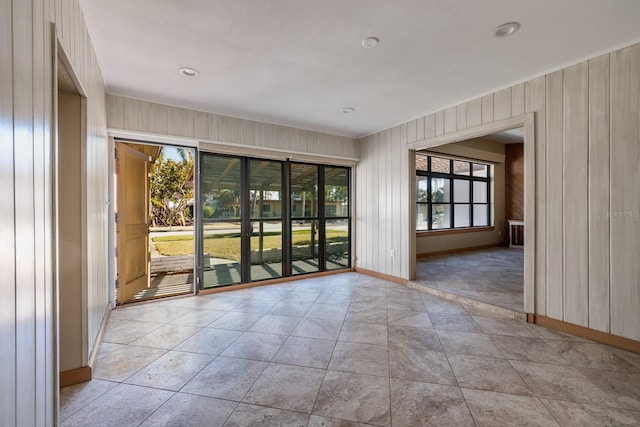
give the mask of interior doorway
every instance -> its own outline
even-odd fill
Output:
[[[116,300],[118,305],[134,302],[192,293],[195,291],[195,256],[194,209],[195,189],[194,182],[195,164],[195,150],[190,148],[120,140],[116,142],[115,150],[116,226]]]
[[[416,282],[440,291],[521,313],[525,313],[524,294],[524,203],[525,199],[524,180],[524,128],[516,128],[448,144],[435,146],[416,153],[416,232]],[[488,196],[484,195],[488,184],[490,189]]]

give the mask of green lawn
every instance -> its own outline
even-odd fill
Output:
[[[240,261],[240,233],[228,233],[226,234],[216,234],[206,235],[204,239],[204,252],[209,253],[211,257]],[[194,245],[193,236],[185,235],[178,236],[159,236],[152,239],[159,253],[166,256],[173,256],[194,254]],[[263,249],[282,248],[282,241],[281,234],[272,232],[267,232],[263,234]],[[310,230],[297,230],[292,232],[293,245],[310,245]],[[329,243],[348,241],[348,232],[340,230],[333,230],[329,229],[326,238]],[[251,238],[252,250],[258,250],[259,246],[259,237],[254,234]]]

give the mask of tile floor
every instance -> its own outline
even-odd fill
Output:
[[[416,283],[436,289],[518,312],[524,312],[524,253],[522,249],[502,247],[492,248],[455,254],[438,256],[418,260],[416,268]]]
[[[456,303],[396,284],[355,273],[349,273],[217,294],[180,298],[121,308],[113,311],[97,361],[93,381],[61,389],[61,425],[66,426],[223,426],[393,426],[640,425],[640,355],[624,351]]]

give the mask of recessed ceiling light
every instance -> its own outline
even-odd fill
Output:
[[[181,67],[179,70],[182,75],[188,77],[195,77],[199,75],[199,71],[196,69],[189,67]]]
[[[349,114],[355,112],[355,108],[351,107],[343,107],[341,111],[346,114]]]
[[[509,36],[513,34],[520,29],[520,23],[516,22],[510,22],[497,26],[493,33],[494,37],[501,38]]]
[[[378,45],[380,41],[379,38],[375,37],[368,37],[364,39],[361,41],[363,47],[368,48],[372,48]]]

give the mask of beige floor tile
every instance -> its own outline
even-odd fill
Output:
[[[193,335],[198,332],[202,328],[181,325],[167,324],[156,329],[131,343],[131,344],[141,346],[167,349],[171,349]]]
[[[522,395],[533,395],[533,393],[519,375],[511,366],[507,360],[487,357],[463,355],[449,355],[448,359],[460,387],[477,389]]]
[[[474,318],[482,330],[487,334],[512,336],[521,337],[536,338],[536,336],[528,327],[524,322],[513,319],[497,319],[493,317],[475,316]]]
[[[611,396],[626,409],[640,411],[640,374],[633,374],[625,372],[615,372],[613,371],[582,368],[578,371]]]
[[[478,390],[462,389],[463,394],[475,421],[476,426],[485,426],[489,427],[498,426],[509,426],[514,425],[547,427],[548,426],[560,426],[554,418],[540,401],[537,397],[522,396]]]
[[[467,314],[463,306],[459,303],[445,300],[426,300],[424,302],[426,309],[429,314]]]
[[[358,422],[384,426],[390,426],[390,408],[389,382],[387,378],[333,371],[328,370],[325,376],[312,413],[320,415]]]
[[[551,365],[528,362],[510,361],[511,364],[538,397],[567,400],[577,402],[592,403],[600,405],[615,407],[621,406],[602,390],[595,385],[579,372],[578,369],[568,366]]]
[[[387,325],[355,322],[345,322],[340,333],[338,340],[356,343],[377,345],[388,346],[387,329]]]
[[[181,393],[176,393],[145,421],[142,425],[143,427],[160,426],[198,427],[203,426],[213,427],[222,426],[237,407],[238,403],[229,401],[212,398]]]
[[[221,357],[217,357],[181,389],[181,392],[238,401],[242,398],[260,375],[266,366],[267,362]]]
[[[208,327],[210,328],[243,331],[247,331],[252,326],[261,318],[263,317],[263,314],[244,312],[229,312],[212,323]]]
[[[214,356],[204,354],[169,351],[137,372],[126,380],[125,383],[168,390],[177,391],[213,360]]]
[[[291,427],[306,427],[310,416],[301,413],[244,404],[240,404],[224,426],[227,427],[263,427],[268,426]]]
[[[265,334],[261,333],[245,332],[223,352],[220,354],[223,356],[265,361],[270,361],[287,339],[281,335]]]
[[[425,306],[423,302],[420,298],[402,297],[393,297],[387,296],[387,309],[392,310],[405,310],[421,312],[426,312]]]
[[[275,408],[307,413],[311,413],[321,384],[324,376],[325,371],[320,369],[278,364],[270,364],[265,369],[242,400],[245,402]]]
[[[124,384],[120,384],[72,415],[61,423],[61,426],[70,427],[103,426],[107,425],[118,426],[128,426],[137,425],[142,422],[174,394],[172,392]]]
[[[471,316],[467,315],[441,314],[433,313],[429,316],[435,330],[443,330],[463,332],[482,332],[482,330]]]
[[[499,351],[490,340],[488,336],[482,334],[462,332],[444,331],[436,331],[444,349],[447,354],[461,354],[492,357],[503,357]]]
[[[311,307],[314,304],[310,302],[306,303],[299,303],[290,301],[286,302],[280,302],[273,307],[268,314],[277,315],[300,317],[304,316]]]
[[[317,301],[307,312],[305,316],[309,317],[338,320],[343,321],[345,317],[349,306],[341,305],[318,303]]]
[[[195,309],[190,312],[180,317],[171,323],[180,325],[200,327],[206,327],[226,313],[225,311],[199,309]]]
[[[393,426],[473,426],[474,424],[459,388],[445,385],[402,380],[391,379],[391,402]]]
[[[455,377],[444,353],[417,349],[398,347],[389,347],[389,356],[390,374],[391,378],[420,381],[449,385],[457,385]]]
[[[365,344],[361,344],[338,341],[335,347],[328,369],[332,370],[389,377],[389,351],[388,347]]]
[[[343,420],[338,419],[334,418],[325,417],[314,415],[312,415],[307,426],[308,427],[363,427],[372,426],[372,424],[366,424]]]
[[[115,382],[93,379],[90,381],[65,387],[60,389],[60,421],[62,421],[89,404],[119,384]]]
[[[566,360],[542,339],[535,338],[517,337],[493,335],[489,337],[491,341],[507,359],[514,360],[544,363],[564,365],[569,364]]]
[[[300,321],[301,317],[286,316],[267,314],[261,318],[249,328],[249,332],[253,332],[283,335],[288,336],[295,328]]]
[[[352,303],[348,308],[348,311],[346,315],[346,322],[373,323],[387,325],[387,310],[383,308],[372,308],[366,305],[356,303]]]
[[[93,377],[99,379],[121,382],[148,364],[155,360],[167,351],[163,349],[159,349],[129,345],[118,350],[103,355],[99,355],[96,361],[96,365],[93,371]]]
[[[559,400],[541,399],[544,404],[563,427],[606,426],[637,426],[639,422],[633,415],[626,410],[589,404],[571,402]]]
[[[395,326],[404,326],[426,328],[433,328],[432,322],[429,314],[422,312],[399,310],[394,310],[390,309],[388,312],[388,324]]]
[[[612,370],[633,373],[640,373],[640,369],[620,356],[617,350],[612,347],[603,344],[595,343],[585,343],[566,341],[556,341],[548,341],[550,346],[572,365],[596,369]]]
[[[436,332],[432,329],[404,326],[389,326],[389,346],[423,349],[434,351],[442,351],[442,348]]]
[[[223,352],[226,348],[238,339],[242,334],[242,332],[237,331],[213,329],[206,328],[201,330],[175,347],[174,350],[199,353],[214,355],[218,355]]]
[[[342,324],[341,320],[322,319],[312,318],[303,318],[294,330],[291,335],[311,338],[326,339],[330,339],[335,340],[339,335]]]
[[[145,322],[123,319],[116,321],[110,321],[105,331],[103,339],[104,342],[120,344],[128,344],[162,326],[163,326],[163,323]]]
[[[274,362],[302,366],[326,369],[331,358],[336,341],[330,340],[324,340],[312,338],[290,336],[280,349],[273,359]]]

